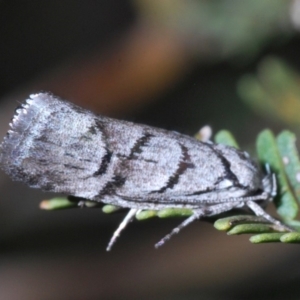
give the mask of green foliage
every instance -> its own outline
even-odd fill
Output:
[[[283,131],[275,138],[274,134],[269,130],[264,130],[258,135],[256,144],[257,148],[257,155],[262,167],[268,165],[276,175],[278,187],[277,195],[274,200],[277,212],[281,216],[282,221],[293,227],[295,232],[289,233],[281,233],[282,229],[256,216],[233,216],[217,220],[214,225],[216,229],[226,231],[230,235],[236,234],[259,233],[250,238],[250,242],[255,243],[280,242],[287,243],[300,243],[300,233],[296,232],[298,229],[300,232],[300,223],[295,219],[298,213],[298,206],[296,198],[299,199],[299,184],[300,164],[298,152],[295,145],[296,139],[294,134],[288,131]]]
[[[44,210],[58,210],[71,208],[78,207],[78,204],[69,200],[68,198],[60,197],[56,197],[50,200],[45,200],[40,203],[40,208]]]
[[[273,133],[269,130],[264,130],[258,135],[257,142],[257,154],[260,161],[262,165],[270,165],[272,171],[276,173],[278,186],[277,195],[274,200],[275,205],[277,209],[278,214],[285,220],[290,220],[294,219],[297,215],[298,211],[298,206],[296,200],[292,191],[290,187],[283,163],[283,158],[280,154],[277,142]]]
[[[291,185],[293,189],[294,194],[298,202],[300,202],[300,168],[299,157],[298,152],[296,146],[296,135],[291,132],[287,131],[283,131],[282,133],[277,136],[277,143],[278,149],[282,158],[283,163],[285,172]]]
[[[223,144],[229,146],[235,147],[235,148],[239,149],[239,147],[234,137],[231,132],[230,132],[226,130],[221,130],[215,135],[215,139],[214,137],[216,143]]]

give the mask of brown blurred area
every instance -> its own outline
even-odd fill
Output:
[[[236,81],[244,73],[255,68],[257,61],[267,54],[277,54],[299,64],[299,39],[288,14],[294,1],[267,0],[239,1],[102,1],[0,2],[0,82],[1,104],[0,133],[4,136],[15,106],[30,94],[41,90],[50,92],[101,114],[139,122],[192,134],[205,124],[210,124],[216,130],[226,128],[231,130],[246,148],[251,144],[257,132],[268,126],[278,131],[284,124],[258,117],[241,102],[235,92]],[[125,214],[106,215],[96,209],[77,209],[54,212],[46,212],[38,209],[38,203],[49,195],[10,181],[5,174],[1,173],[0,230],[0,299],[235,299],[299,299],[300,293],[297,282],[300,278],[298,262],[299,246],[274,244],[257,246],[249,243],[247,236],[230,237],[213,229],[210,223],[197,222],[180,233],[159,250],[155,250],[153,245],[179,223],[182,219],[137,221],[130,224],[110,253],[105,252],[106,243]]]

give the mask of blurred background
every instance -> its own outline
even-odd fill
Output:
[[[233,132],[244,149],[251,150],[258,132],[267,127],[277,132],[283,129],[290,129],[300,135],[300,74],[300,0],[282,0],[181,0],[51,1],[1,1],[0,6],[0,135],[4,137],[15,107],[33,92],[48,91],[100,114],[169,129],[192,135],[202,126],[210,124],[215,132],[221,129],[228,129]],[[296,245],[271,244],[251,245],[247,236],[228,237],[225,233],[216,231],[210,223],[195,222],[157,251],[152,246],[182,220],[178,219],[154,219],[132,222],[109,254],[105,250],[111,235],[125,214],[106,215],[99,209],[73,209],[54,212],[41,211],[38,207],[40,201],[53,196],[12,181],[1,172],[0,181],[1,194],[0,209],[0,299],[243,299],[300,299],[300,248]]]

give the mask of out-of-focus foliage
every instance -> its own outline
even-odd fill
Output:
[[[250,1],[232,0],[228,1],[216,0],[204,1],[206,0],[191,0],[187,1],[173,0],[162,1],[156,0],[134,0],[144,18],[158,26],[168,28],[184,39],[188,47],[199,57],[208,55],[217,58],[223,58],[235,56],[243,57],[255,55],[276,36],[283,36],[287,37],[291,35],[293,31],[290,19],[289,11],[292,1],[284,0],[254,0]]]
[[[258,113],[264,117],[268,117],[273,120],[276,119],[289,125],[296,127],[300,125],[299,110],[300,112],[300,81],[299,74],[281,59],[273,57],[267,57],[258,65],[258,71],[256,75],[244,75],[238,83],[238,92],[242,100]]]

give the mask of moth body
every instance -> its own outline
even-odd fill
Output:
[[[273,173],[263,174],[261,170],[246,153],[231,147],[209,142],[200,142],[193,138],[178,133],[100,116],[46,93],[40,93],[31,96],[16,112],[7,135],[1,145],[0,162],[2,169],[15,180],[24,182],[32,187],[131,209],[115,234],[110,244],[109,249],[121,231],[137,212],[144,209],[189,208],[195,213],[160,242],[158,246],[183,227],[200,217],[213,215],[239,207],[248,206],[258,215],[262,215],[270,221],[280,223],[264,212],[256,202],[270,201],[276,192],[276,184]]]

